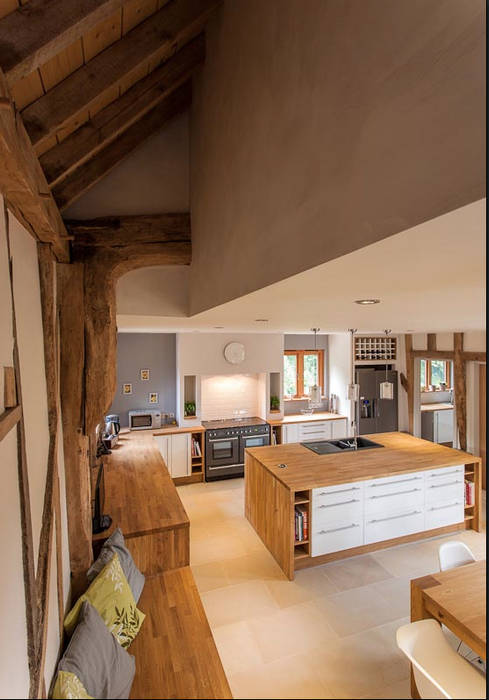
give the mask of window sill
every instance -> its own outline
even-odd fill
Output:
[[[295,397],[288,399],[285,398],[283,399],[285,403],[290,402],[304,401],[308,401],[309,399],[308,395],[304,397]],[[327,396],[321,396],[321,398],[322,400],[327,398]]]

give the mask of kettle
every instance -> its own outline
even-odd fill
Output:
[[[105,418],[104,438],[110,440],[111,444],[115,444],[118,435],[120,431],[120,420],[119,415],[115,414],[108,414]]]

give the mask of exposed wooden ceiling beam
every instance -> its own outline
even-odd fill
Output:
[[[9,87],[33,71],[76,40],[123,5],[123,0],[47,0],[32,0],[0,20],[0,65],[4,71]]]
[[[210,13],[218,3],[218,0],[171,0],[164,7],[94,58],[23,110],[22,114],[26,128],[34,146],[39,146],[82,111],[89,110],[102,95],[119,84],[123,77],[138,68],[142,67],[153,59],[166,60],[182,46],[201,32]]]
[[[74,237],[74,244],[77,248],[86,247],[119,247],[130,244],[164,243],[183,242],[191,240],[190,220],[190,213],[166,213],[164,214],[102,217],[89,220],[69,220],[65,221],[67,227]]]
[[[24,127],[20,115],[16,112],[3,74],[0,69],[0,189],[12,211],[36,238],[42,242],[50,243],[58,260],[69,261],[68,245],[66,240],[67,234],[61,215],[50,191],[44,175]]]
[[[182,84],[189,79],[194,69],[203,61],[205,52],[205,42],[202,33],[144,79],[139,81],[117,100],[111,103],[59,144],[41,156],[40,161],[48,182],[51,187],[96,153]]]
[[[91,159],[79,167],[52,190],[55,200],[62,211],[103,177],[116,165],[126,157],[130,152],[163,126],[170,119],[189,108],[191,101],[191,83],[187,82],[171,94],[113,141],[100,151]]]

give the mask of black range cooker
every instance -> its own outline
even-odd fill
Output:
[[[244,450],[248,447],[256,447],[270,444],[270,427],[263,419],[256,417],[217,420],[211,421],[202,421],[205,431],[205,481],[211,481],[228,478],[234,478],[244,476]]]

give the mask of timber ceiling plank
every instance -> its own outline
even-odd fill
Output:
[[[99,100],[103,93],[122,81],[125,76],[146,62],[157,56],[162,60],[166,60],[182,46],[200,33],[211,11],[219,4],[217,0],[172,0],[160,10],[133,29],[119,40],[69,76],[63,81],[23,110],[22,114],[27,131],[35,146],[61,128],[80,111],[88,109]]]
[[[43,172],[22,122],[20,115],[16,112],[3,74],[0,69],[0,190],[5,197],[9,206],[16,215],[40,241],[52,244],[55,255],[61,261],[69,260],[67,241],[67,235],[61,215],[50,191]]]
[[[32,0],[5,17],[0,22],[0,65],[4,71],[9,87],[39,67],[82,36],[82,35],[123,5],[123,0],[49,0]]]
[[[203,35],[199,35],[165,63],[145,78],[138,82],[118,99],[107,106],[63,141],[41,156],[40,161],[48,182],[51,187],[96,153],[176,89],[190,78],[192,72],[204,60],[205,44]]]
[[[81,165],[51,190],[61,211],[68,206],[109,172],[116,165],[126,157],[130,152],[163,126],[170,119],[189,108],[191,101],[191,85],[190,80],[173,92],[139,120],[92,157],[89,161]]]

